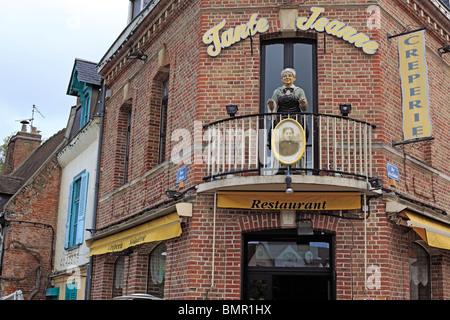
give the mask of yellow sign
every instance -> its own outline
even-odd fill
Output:
[[[297,162],[302,156],[304,154],[306,137],[302,126],[298,122],[293,119],[283,119],[275,128],[272,137],[272,148],[274,155],[281,163],[289,165]]]
[[[265,210],[310,210],[314,211],[331,210],[352,210],[361,208],[361,201],[360,194],[355,192],[348,193],[338,192],[298,192],[291,194],[287,194],[283,192],[219,192],[217,206],[221,208],[235,208]]]
[[[403,101],[403,128],[404,140],[429,137],[432,135],[432,131],[429,113],[428,78],[428,72],[425,53],[425,41],[424,36],[425,30],[424,30],[399,37],[398,43],[400,72]]]
[[[182,232],[178,213],[174,213],[151,221],[135,227],[94,241],[88,245],[90,248],[90,256],[102,254],[110,252],[120,252],[132,246],[150,242],[166,240],[180,236]]]

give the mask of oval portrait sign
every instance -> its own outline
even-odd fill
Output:
[[[271,144],[274,155],[281,163],[288,165],[293,164],[300,160],[305,150],[306,138],[304,129],[298,122],[293,119],[285,119],[278,123],[273,132]]]

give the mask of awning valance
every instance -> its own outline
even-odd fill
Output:
[[[412,227],[417,234],[429,245],[433,247],[450,250],[450,226],[444,224],[418,214],[412,212],[404,209],[404,213],[410,220],[407,221],[408,226]]]
[[[177,212],[170,214],[132,228],[94,241],[89,245],[90,249],[90,253],[89,256],[97,255],[114,252],[119,252],[133,246],[145,243],[170,239],[180,236],[182,232],[179,219],[179,215]]]

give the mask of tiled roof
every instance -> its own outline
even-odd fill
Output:
[[[101,85],[101,77],[100,75],[96,70],[97,63],[87,61],[86,60],[76,59],[74,69],[75,67],[78,72],[78,81],[83,82],[95,85]]]

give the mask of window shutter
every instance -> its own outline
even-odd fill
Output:
[[[85,219],[86,207],[88,188],[88,176],[89,176],[88,172],[86,172],[81,176],[80,195],[79,205],[78,220],[76,234],[76,244],[82,244],[84,237],[84,223]]]
[[[66,284],[65,293],[65,300],[77,300],[77,286],[75,282],[71,284]]]
[[[70,230],[72,210],[73,192],[73,182],[72,184],[71,182],[70,187],[68,202],[68,211],[66,225],[65,241],[65,245],[64,248],[67,249],[69,248]]]

